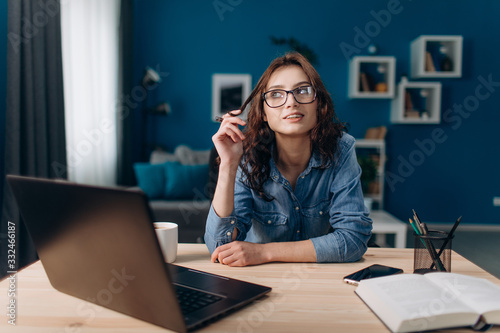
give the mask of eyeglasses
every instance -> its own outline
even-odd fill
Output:
[[[292,93],[296,102],[300,104],[309,104],[313,102],[316,98],[316,92],[312,86],[303,86],[289,91],[280,89],[271,90],[262,94],[262,97],[265,101],[268,106],[272,108],[276,108],[282,106],[286,103],[289,93]]]

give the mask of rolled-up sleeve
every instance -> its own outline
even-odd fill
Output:
[[[211,254],[216,248],[233,240],[233,235],[235,228],[238,230],[236,240],[245,240],[247,233],[251,226],[251,217],[253,206],[253,202],[251,190],[241,181],[241,169],[239,169],[236,176],[234,202],[234,206],[233,211],[229,217],[219,217],[211,204],[207,219],[204,240]]]
[[[357,160],[353,141],[352,144],[342,147],[343,150],[336,167],[335,177],[331,184],[330,190],[333,194],[330,205],[330,224],[333,229],[333,231],[325,235],[317,237],[311,239],[316,250],[317,262],[351,262],[359,260],[367,250],[367,244],[371,235],[372,225],[372,221],[369,217],[368,211],[364,204],[363,195],[360,182],[361,170]]]

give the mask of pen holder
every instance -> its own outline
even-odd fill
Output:
[[[414,234],[414,273],[423,274],[430,272],[451,272],[451,258],[452,240],[453,236],[450,238],[446,232],[434,230],[430,230],[426,235],[420,235]]]

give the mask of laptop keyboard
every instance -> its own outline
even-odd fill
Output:
[[[223,298],[212,294],[178,285],[175,285],[176,292],[178,300],[180,304],[183,315],[186,315],[194,311],[198,310],[222,299]]]

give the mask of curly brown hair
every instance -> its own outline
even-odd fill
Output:
[[[249,97],[242,106],[240,110],[245,110],[246,106],[251,103],[244,133],[246,138],[243,142],[243,158],[241,163],[244,179],[247,185],[265,197],[270,198],[263,191],[263,184],[269,178],[270,172],[269,161],[272,155],[271,147],[275,141],[274,133],[264,119],[263,99],[262,95],[265,91],[272,74],[279,68],[289,66],[297,66],[301,67],[309,79],[316,93],[318,103],[317,112],[317,123],[310,133],[312,150],[318,152],[321,157],[323,168],[327,167],[329,162],[333,162],[334,156],[338,149],[338,142],[346,128],[344,124],[340,122],[335,113],[332,99],[316,70],[304,56],[296,52],[291,52],[273,60],[267,69],[263,74]]]

